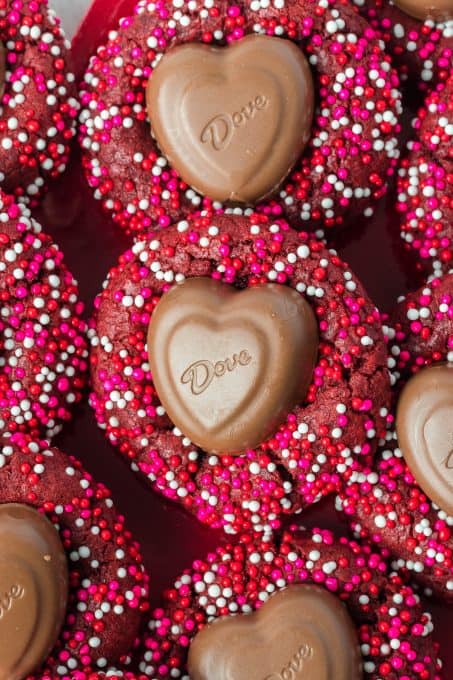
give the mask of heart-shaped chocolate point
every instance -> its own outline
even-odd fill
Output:
[[[188,437],[207,452],[237,454],[260,444],[276,430],[294,405],[304,399],[311,379],[318,352],[318,336],[316,319],[310,306],[301,294],[286,286],[266,284],[238,291],[234,287],[206,278],[192,278],[174,287],[162,297],[153,314],[148,333],[149,358],[154,384],[161,402],[174,424]]]
[[[423,491],[442,509],[453,516],[453,364],[437,364],[421,370],[410,379],[402,392],[398,403],[396,425],[398,444],[411,471]]]
[[[66,556],[57,532],[54,527],[45,517],[29,506],[17,504],[0,504],[0,680],[21,680],[39,668],[56,642],[66,611],[68,580]]]
[[[453,17],[453,5],[452,0],[395,0],[395,5],[404,12],[410,16],[423,21],[430,19],[439,22],[443,22],[451,20]]]
[[[188,659],[188,669],[191,680],[286,680],[359,680],[362,676],[362,661],[355,626],[342,602],[335,596],[320,587],[309,585],[296,585],[276,594],[254,614],[232,616],[220,619],[205,627],[192,641]]]
[[[272,193],[289,173],[310,138],[314,104],[313,80],[308,63],[300,48],[287,39],[253,35],[222,48],[193,43],[177,46],[164,55],[149,80],[147,91],[147,106],[153,132],[160,148],[184,181],[201,193],[215,200],[252,203]]]

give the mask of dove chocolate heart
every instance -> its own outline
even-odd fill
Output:
[[[153,380],[159,397],[173,423],[196,444],[208,452],[238,454],[261,443],[275,431],[293,406],[305,398],[317,357],[318,345],[317,323],[313,311],[302,295],[289,287],[272,284],[263,284],[240,291],[224,283],[201,277],[186,280],[163,295],[152,316],[148,334],[148,351]]]
[[[45,517],[32,508],[21,504],[0,504],[0,680],[21,680],[37,669],[48,655],[57,640],[66,612],[68,577],[66,557],[56,529]]]
[[[421,488],[438,506],[449,514],[453,516],[453,364],[437,364],[421,370],[412,377],[406,385],[400,397],[397,410],[396,427],[399,446],[410,469]]]
[[[302,152],[310,137],[314,103],[313,82],[308,62],[298,46],[284,39],[262,36],[249,36],[222,48],[193,43],[177,46],[165,55],[149,79],[147,91],[147,106],[153,132],[161,149],[183,180],[200,192],[215,200],[251,203],[273,192],[282,182]]]
[[[441,22],[442,21],[447,21],[453,18],[453,0],[395,0],[395,5],[407,14],[422,21],[429,19]]]
[[[188,660],[188,670],[191,680],[294,680],[359,680],[362,676],[360,651],[355,627],[343,603],[334,595],[319,587],[310,585],[295,585],[272,596],[268,602],[253,614],[232,616],[220,619],[202,629],[195,637],[190,648]]]

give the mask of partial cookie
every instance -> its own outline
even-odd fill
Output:
[[[395,433],[390,431],[386,443],[382,448],[373,467],[355,474],[338,499],[337,508],[346,514],[356,536],[368,539],[389,550],[393,558],[392,566],[422,585],[428,593],[434,593],[445,602],[453,602],[453,540],[452,536],[453,518],[434,504],[428,496],[424,494],[404,460]]]
[[[276,174],[273,193],[262,201],[245,196],[249,203],[272,216],[285,216],[295,228],[313,229],[337,227],[356,214],[371,216],[374,204],[383,196],[397,159],[400,105],[397,77],[373,29],[347,3],[321,0],[292,0],[270,4],[231,2],[226,0],[179,2],[177,6],[167,0],[158,7],[143,0],[136,5],[134,16],[123,19],[90,61],[81,93],[80,139],[87,178],[96,198],[121,227],[133,234],[164,227],[200,208],[212,208],[211,196],[205,196],[196,189],[220,188],[234,199],[241,198],[273,165],[283,168],[280,145],[295,132],[283,128],[292,123],[290,105],[303,90],[305,101],[298,119],[301,138],[290,143],[286,170]],[[273,54],[245,59],[243,67],[228,71],[226,54],[240,51],[252,37],[278,45]],[[309,63],[300,78],[288,83],[295,58],[275,56],[288,48],[287,37]],[[168,89],[159,75],[160,109],[153,117],[156,96],[152,83],[154,69],[174,73]],[[183,48],[189,50],[186,62],[173,56]],[[153,137],[147,111],[146,94],[157,141]],[[297,162],[290,154],[307,144]],[[313,90],[316,104],[313,121],[310,126]],[[176,65],[166,66],[167,53]],[[313,86],[306,84],[311,71]],[[182,131],[178,140],[173,131]]]
[[[76,97],[75,78],[71,70],[69,51],[70,45],[65,38],[55,13],[49,8],[47,0],[3,0],[0,9],[0,43],[2,63],[0,67],[0,89],[2,93],[0,113],[0,187],[24,201],[35,203],[49,180],[64,172],[70,151],[70,142],[75,133],[75,123],[79,107]]]
[[[453,76],[445,83],[440,84],[428,97],[413,124],[417,137],[408,143],[408,155],[402,160],[398,175],[398,209],[401,213],[401,235],[410,248],[415,250],[419,257],[419,265],[425,269],[433,271],[438,275],[447,272],[452,263],[453,253]]]
[[[399,386],[421,367],[429,366],[438,362],[453,362],[453,270],[443,276],[430,278],[424,286],[400,299],[389,325],[385,330],[388,336],[390,358],[389,367],[394,381],[399,381]]]
[[[393,558],[393,565],[445,601],[453,601],[453,519],[449,504],[451,492],[451,465],[448,436],[453,407],[440,382],[433,391],[427,384],[419,394],[409,397],[414,411],[410,416],[406,428],[419,443],[409,442],[401,423],[398,428],[399,439],[393,429],[387,434],[374,465],[354,473],[338,498],[338,506],[350,519],[352,528],[358,536],[370,539],[389,550]],[[396,385],[396,396],[404,384],[411,385],[411,375],[426,376],[436,365],[444,371],[453,358],[453,273],[438,279],[433,279],[422,288],[401,301],[393,319],[393,328],[389,328],[391,357],[390,366]],[[406,446],[407,463],[403,457],[402,444]],[[414,455],[417,462],[410,470],[410,461]],[[401,413],[401,401],[393,413]]]
[[[27,208],[15,204],[12,198],[0,193],[0,431],[23,431],[33,435],[50,437],[59,431],[62,422],[69,419],[74,406],[81,398],[81,393],[86,381],[88,358],[85,323],[82,317],[84,307],[79,298],[77,283],[67,268],[62,253],[31,216]]]
[[[205,678],[203,671],[216,658],[209,678],[246,677],[237,672],[238,667],[243,673],[252,664],[263,669],[259,676],[250,673],[248,677],[288,677],[292,665],[303,667],[310,677],[328,677],[325,667],[335,668],[335,678],[414,678],[418,676],[436,680],[440,678],[440,666],[431,633],[433,628],[430,615],[423,612],[417,595],[395,574],[389,574],[383,557],[344,538],[337,539],[327,530],[306,531],[293,528],[271,542],[258,542],[245,535],[239,545],[221,547],[204,560],[198,560],[176,580],[174,587],[164,593],[162,606],[154,610],[143,641],[137,676],[112,671],[110,677],[165,678],[189,678],[187,659],[191,678]],[[237,675],[227,675],[232,666]],[[341,639],[343,647],[335,648]],[[306,607],[299,605],[305,599]]]
[[[403,0],[395,2],[391,0],[354,0],[361,13],[378,32],[383,39],[402,80],[408,80],[426,92],[439,82],[447,80],[450,74],[453,56],[453,11],[447,0],[427,3],[410,0]],[[438,7],[437,13],[431,17],[427,17],[423,12]],[[413,14],[415,8],[418,16]]]
[[[278,527],[284,514],[291,514],[315,502],[350,477],[360,458],[368,460],[384,431],[390,396],[386,354],[379,314],[348,266],[322,244],[290,229],[284,221],[269,222],[265,217],[222,214],[194,217],[137,243],[118,260],[95,303],[96,312],[90,332],[93,391],[91,401],[98,423],[113,444],[148,483],[167,498],[177,501],[203,522],[233,534],[245,527],[267,533]],[[162,392],[177,414],[185,410],[202,430],[207,427],[210,437],[227,423],[233,432],[249,430],[248,420],[258,419],[282,385],[285,391],[294,381],[275,379],[274,369],[285,370],[285,343],[291,345],[290,327],[279,330],[274,323],[286,316],[282,311],[254,312],[254,308],[233,314],[219,297],[210,307],[198,303],[171,329],[182,307],[176,303],[167,338],[155,349],[146,345],[148,331],[153,329],[153,314],[163,295],[178,295],[194,276],[232,292],[237,291],[238,300],[252,289],[258,297],[271,284],[293,294],[297,290],[315,318],[319,337],[310,384],[283,413],[283,420],[275,425],[275,433],[241,455],[219,455],[199,448],[172,422],[161,402],[162,375],[157,390],[150,369],[148,350],[159,366],[181,367],[181,376],[169,374],[165,379],[179,396]],[[202,377],[206,370],[212,380],[197,393],[193,370],[199,363]],[[195,332],[185,324],[192,321],[203,325]],[[271,358],[266,362],[268,348],[272,347]],[[246,336],[249,324],[255,325]]]
[[[124,518],[116,513],[108,490],[101,484],[96,484],[76,460],[42,442],[34,441],[21,434],[3,436],[0,448],[0,508],[5,507],[9,512],[0,515],[0,538],[7,537],[6,518],[11,517],[19,528],[16,533],[17,538],[2,546],[2,582],[8,587],[6,567],[13,561],[17,561],[16,571],[9,574],[17,580],[8,591],[13,594],[33,577],[34,587],[26,588],[17,601],[29,608],[28,624],[24,621],[18,626],[13,648],[2,649],[2,664],[19,660],[13,656],[20,647],[22,637],[29,656],[37,645],[45,625],[51,625],[51,611],[43,608],[45,600],[34,598],[34,589],[40,585],[39,566],[34,559],[31,542],[30,512],[21,511],[19,507],[5,504],[20,504],[34,508],[45,515],[55,527],[67,558],[69,590],[63,625],[59,633],[57,642],[40,669],[34,668],[30,677],[43,679],[59,677],[65,680],[85,677],[91,672],[100,671],[116,661],[124,662],[136,641],[143,613],[147,608],[148,579],[143,567],[139,548],[124,525]],[[2,631],[0,647],[7,642],[9,619],[1,621]],[[20,611],[11,604],[11,613],[20,617]]]

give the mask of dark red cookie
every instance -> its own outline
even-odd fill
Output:
[[[13,198],[0,193],[0,431],[24,431],[33,435],[50,437],[59,430],[61,422],[69,419],[74,404],[80,400],[88,362],[86,335],[86,325],[82,318],[83,304],[79,299],[77,284],[64,263],[63,254],[47,235],[42,233],[40,225],[32,218],[28,209],[14,203]]]
[[[417,137],[408,144],[408,154],[402,161],[398,176],[398,209],[402,213],[401,234],[405,242],[418,253],[420,266],[427,270],[431,269],[438,275],[447,271],[452,266],[453,250],[453,76],[445,83],[440,84],[428,97],[413,124]]]
[[[21,434],[3,435],[0,448],[0,503],[24,503],[42,511],[57,528],[68,558],[69,574],[69,596],[66,619],[56,645],[41,669],[31,677],[42,680],[50,680],[59,677],[65,680],[83,680],[92,671],[100,671],[115,660],[125,661],[137,637],[143,612],[147,609],[148,580],[142,564],[139,548],[124,525],[124,518],[117,514],[108,490],[101,484],[97,484],[75,459],[67,456],[56,448],[48,448],[45,442],[34,441]]]
[[[91,400],[99,425],[137,472],[165,497],[178,501],[204,523],[236,533],[244,526],[267,532],[279,526],[282,514],[289,514],[317,501],[350,476],[358,458],[372,455],[377,437],[382,436],[390,396],[385,349],[378,312],[349,268],[320,242],[293,230],[283,221],[270,222],[262,215],[248,217],[218,214],[192,218],[136,243],[111,271],[104,290],[95,301],[96,314],[90,332],[92,347],[91,361],[93,388]],[[254,450],[237,457],[208,455],[190,443],[171,423],[159,401],[150,374],[146,341],[149,322],[161,295],[175,283],[194,276],[212,277],[241,289],[257,284],[270,282],[290,286],[305,296],[316,315],[320,339],[318,359],[306,400],[296,406],[273,437]]]
[[[392,317],[390,327],[385,329],[389,336],[390,354],[392,358],[389,368],[396,378],[403,380],[407,378],[421,367],[442,361],[453,362],[453,271],[441,277],[429,279],[426,284],[414,292],[401,299]]]
[[[409,79],[423,90],[427,90],[439,82],[447,79],[450,74],[453,55],[453,21],[436,21],[429,19],[424,21],[410,16],[390,0],[352,0],[359,8],[360,12],[380,34],[403,81]]]
[[[158,58],[174,45],[194,41],[215,44],[224,44],[253,33],[292,39],[303,49],[313,70],[317,103],[310,141],[294,170],[283,183],[274,203],[261,207],[271,215],[284,215],[294,226],[313,229],[340,225],[354,213],[370,216],[373,212],[373,205],[384,193],[398,156],[397,134],[399,130],[400,97],[397,78],[372,29],[348,3],[329,0],[292,0],[261,4],[256,0],[250,3],[217,0],[207,7],[199,0],[174,3],[164,0],[151,4],[143,0],[137,4],[134,16],[120,20],[119,30],[110,32],[109,41],[91,60],[81,94],[82,106],[80,136],[86,174],[95,196],[118,224],[133,234],[163,227],[210,203],[183,182],[159,151],[151,135],[145,100],[147,83]]]
[[[255,542],[246,536],[239,545],[222,547],[202,560],[198,560],[177,579],[173,588],[165,592],[162,606],[154,611],[144,638],[138,675],[113,671],[110,677],[145,678],[187,678],[187,657],[192,638],[206,623],[232,614],[243,615],[260,608],[273,594],[293,584],[315,584],[342,599],[356,627],[362,654],[364,679],[398,678],[402,680],[411,680],[415,678],[439,679],[440,671],[436,646],[431,637],[432,625],[430,614],[422,611],[418,597],[395,573],[389,574],[383,556],[344,538],[336,539],[330,531],[317,529],[310,531],[293,528],[271,542]]]
[[[392,566],[424,586],[428,593],[433,592],[445,602],[453,602],[453,539],[452,534],[453,518],[435,506],[419,487],[405,462],[398,445],[396,435],[393,431],[388,434],[388,441],[381,449],[373,467],[354,474],[350,482],[338,498],[337,507],[351,520],[351,528],[357,536],[364,537],[389,550],[393,559]]]
[[[374,466],[354,473],[338,499],[338,506],[351,520],[351,525],[356,534],[370,539],[391,551],[394,565],[445,600],[453,602],[453,518],[434,504],[419,487],[402,456],[395,434],[391,430],[382,445]],[[397,383],[397,391],[411,375],[425,366],[444,361],[453,361],[453,273],[438,279],[433,279],[417,292],[409,295],[399,304],[390,330],[390,368]]]
[[[69,56],[70,44],[65,38],[54,12],[49,8],[47,0],[3,0],[0,4],[0,42],[6,47],[6,79],[0,115],[0,186],[6,191],[14,194],[24,200],[35,202],[48,180],[59,175],[65,168],[69,156],[70,142],[75,133],[75,121],[79,107],[76,97],[75,78],[70,69]]]

